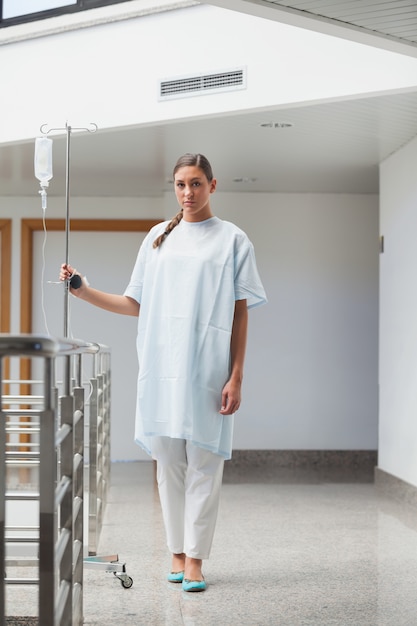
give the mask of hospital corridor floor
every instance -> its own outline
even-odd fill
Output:
[[[363,479],[319,475],[309,471],[277,471],[275,475],[266,476],[246,468],[239,474],[225,473],[217,526],[211,557],[203,565],[208,590],[199,594],[183,592],[180,585],[167,582],[166,577],[170,567],[152,461],[112,464],[110,486],[99,546],[99,554],[118,554],[134,582],[130,589],[125,589],[113,574],[86,569],[84,573],[84,624],[91,626],[417,626],[417,511],[378,493],[370,477]]]

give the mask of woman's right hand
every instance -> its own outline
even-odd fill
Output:
[[[70,284],[70,292],[74,295],[79,296],[81,291],[86,285],[85,280],[78,271],[69,264],[64,264],[61,265],[59,278],[61,282],[69,281],[73,275],[78,275],[81,279],[81,286],[77,289],[71,288]]]
[[[134,298],[124,295],[110,294],[91,287],[90,287],[86,277],[81,275],[78,271],[68,264],[62,264],[59,277],[61,282],[69,281],[74,274],[81,278],[81,285],[78,289],[70,288],[70,292],[75,296],[84,300],[93,305],[108,311],[115,313],[137,317],[139,315],[140,305]]]

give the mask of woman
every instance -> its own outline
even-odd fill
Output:
[[[210,206],[210,197],[217,187],[210,164],[201,154],[185,154],[178,160],[173,172],[175,191],[180,211],[171,221],[164,222],[151,229],[140,248],[130,281],[123,295],[109,294],[93,289],[83,277],[80,288],[70,290],[73,294],[94,305],[116,313],[139,316],[137,342],[139,365],[135,439],[157,462],[157,479],[168,546],[173,557],[168,581],[181,584],[184,591],[204,591],[206,586],[202,572],[202,561],[209,557],[217,516],[224,460],[231,458],[233,423],[233,415],[240,406],[249,309],[267,301],[257,270],[253,248],[245,233],[235,226],[214,216]],[[61,268],[60,280],[69,280],[76,271],[65,263]]]

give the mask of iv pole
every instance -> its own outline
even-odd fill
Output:
[[[40,128],[42,134],[47,135],[51,132],[55,132],[65,130],[66,132],[66,207],[65,230],[65,263],[69,265],[69,244],[70,222],[70,152],[71,134],[73,130],[81,131],[84,130],[90,133],[96,132],[99,129],[95,123],[90,123],[90,127],[73,127],[66,123],[64,128],[47,128],[47,124],[43,124]],[[64,285],[64,338],[68,338],[69,332],[69,297],[70,281],[66,281]]]
[[[94,133],[98,130],[98,126],[94,123],[90,123],[90,127],[72,127],[66,123],[65,128],[47,128],[48,124],[43,124],[40,128],[40,132],[44,135],[54,132],[65,130],[66,134],[66,208],[65,231],[65,263],[69,264],[69,244],[70,222],[70,151],[71,133],[73,130],[86,131],[90,133]],[[118,555],[104,556],[94,556],[84,557],[84,566],[115,573],[116,577],[120,579],[123,587],[127,589],[131,587],[133,583],[131,577],[127,575],[125,564],[119,562]],[[69,304],[70,286],[76,288],[80,286],[81,281],[79,275],[75,275],[69,280],[65,281],[64,285],[65,289],[64,308],[64,338],[68,338],[69,332]],[[65,395],[69,395],[69,367],[70,369],[69,356],[66,360],[65,391]],[[78,279],[78,284],[74,283],[74,279]]]

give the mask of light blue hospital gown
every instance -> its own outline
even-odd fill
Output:
[[[220,416],[222,390],[229,377],[230,365],[230,346],[235,300],[247,299],[248,309],[266,303],[266,296],[258,274],[253,247],[246,234],[232,223],[213,217],[201,222],[180,221],[158,249],[151,247],[155,238],[162,233],[169,222],[164,222],[152,228],[143,241],[125,294],[140,303],[137,342],[139,367],[135,435],[135,441],[151,455],[151,436],[159,436],[186,439],[229,460],[232,450],[233,416]]]

